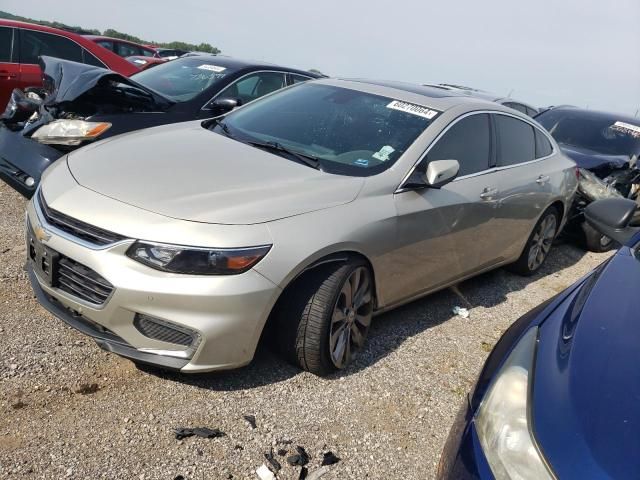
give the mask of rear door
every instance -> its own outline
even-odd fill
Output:
[[[493,161],[493,134],[488,113],[474,113],[456,121],[432,144],[418,169],[424,171],[430,161],[456,159],[460,164],[459,178],[439,189],[424,188],[396,193],[395,199],[398,216],[398,235],[399,247],[389,267],[389,275],[395,279],[389,286],[389,301],[393,302],[423,292],[435,289],[443,285],[486,269],[500,261],[502,252],[495,247],[495,238],[497,234],[494,223],[497,207],[498,187],[494,172],[491,168]]]
[[[3,111],[13,89],[19,87],[19,79],[20,67],[17,61],[17,50],[15,36],[15,28],[1,26],[0,29],[0,112]]]
[[[20,69],[19,82],[20,88],[25,88],[31,86],[40,86],[42,81],[41,78],[42,74],[38,62],[38,58],[44,55],[82,63],[83,59],[82,48],[77,43],[63,36],[46,32],[26,29],[19,29],[20,35],[19,47],[20,57]]]
[[[520,254],[538,218],[551,202],[553,197],[552,180],[554,168],[552,156],[553,148],[545,134],[532,124],[512,115],[494,113],[493,118],[495,125],[498,144],[496,162],[496,180],[500,191],[498,216],[495,223],[501,233],[495,240],[498,246],[510,257],[515,257]]]

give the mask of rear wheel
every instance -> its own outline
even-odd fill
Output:
[[[509,266],[509,270],[524,276],[529,276],[538,271],[545,261],[551,248],[557,232],[559,223],[559,213],[555,207],[549,207],[543,214],[537,223],[527,242],[524,250],[518,260],[513,264]]]
[[[289,359],[305,370],[318,375],[325,375],[348,366],[365,344],[367,334],[372,318],[374,304],[373,279],[368,264],[359,260],[353,260],[344,264],[318,269],[317,273],[311,273],[299,281],[288,294],[278,315],[280,345],[283,352]]]
[[[610,238],[602,234],[585,221],[581,225],[584,236],[584,245],[586,249],[592,252],[602,253],[611,249],[615,242]]]

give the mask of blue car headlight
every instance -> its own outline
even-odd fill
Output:
[[[476,415],[475,423],[481,445],[494,476],[497,480],[534,479],[555,479],[536,444],[532,431],[530,420],[530,386],[536,348],[538,327],[527,331],[511,352],[494,379],[483,399]]]

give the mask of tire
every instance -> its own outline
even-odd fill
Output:
[[[614,241],[610,238],[602,234],[585,221],[580,225],[584,234],[584,247],[589,251],[599,253],[605,252],[614,247]]]
[[[517,261],[507,268],[513,272],[523,276],[530,276],[537,272],[544,263],[552,246],[553,241],[558,231],[560,216],[558,210],[554,207],[549,207],[542,215],[536,224],[528,239],[524,249]]]
[[[347,367],[365,343],[373,312],[374,302],[373,277],[367,264],[360,260],[351,260],[343,264],[329,265],[310,272],[299,280],[286,295],[277,316],[280,350],[290,362],[316,375],[323,376]]]

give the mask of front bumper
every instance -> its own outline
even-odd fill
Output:
[[[468,400],[460,410],[454,422],[441,456],[436,477],[439,480],[490,480],[494,479],[478,438],[470,405]]]
[[[44,145],[24,136],[19,132],[12,131],[0,124],[0,178],[17,191],[27,198],[31,198],[39,183],[44,170],[56,160],[63,156],[63,153],[50,146]],[[28,186],[25,180],[29,177],[33,179],[34,185]]]
[[[27,220],[34,228],[42,226],[47,233],[42,241],[46,247],[91,269],[109,282],[114,290],[102,305],[91,304],[55,286],[51,286],[31,268],[30,277],[38,299],[45,308],[73,327],[95,338],[101,347],[135,361],[185,372],[200,372],[240,367],[249,363],[252,359],[263,328],[280,291],[276,285],[254,270],[239,275],[221,276],[198,276],[170,274],[149,268],[127,257],[125,253],[134,240],[127,240],[102,248],[89,248],[78,243],[42,220],[31,201],[27,208]],[[133,324],[137,314],[148,316],[197,333],[200,341],[192,352],[185,347],[146,336]]]

